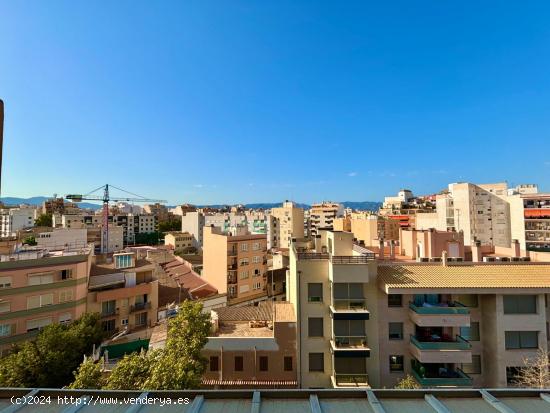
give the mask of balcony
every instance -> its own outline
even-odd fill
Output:
[[[428,339],[424,337],[418,337],[411,335],[410,342],[410,351],[412,356],[422,363],[472,363],[471,344],[461,336],[457,335],[455,339],[445,338]]]
[[[366,306],[366,300],[361,298],[353,299],[347,298],[343,299],[337,298],[333,298],[333,302],[330,308],[332,314],[333,320],[368,320],[370,314]]]
[[[439,368],[436,364],[435,366],[438,370],[437,372],[430,372],[427,370],[433,370],[433,367],[425,366],[417,361],[413,360],[413,367],[411,370],[413,376],[418,383],[423,387],[472,387],[472,378],[458,368],[454,369],[443,369],[439,372]]]
[[[330,258],[332,263],[340,265],[345,264],[367,264],[371,261],[375,260],[375,254],[371,252],[372,253],[366,253],[362,255],[354,256],[331,256]]]
[[[233,271],[237,270],[237,263],[231,263],[233,264],[228,264],[227,268],[228,270],[229,271]]]
[[[333,353],[335,357],[343,356],[358,357],[370,357],[370,349],[367,344],[367,337],[364,335],[360,336],[335,336],[331,341],[331,348]]]
[[[470,326],[470,309],[457,302],[451,301],[449,302],[442,302],[434,304],[429,304],[425,303],[421,306],[413,303],[409,303],[410,313],[409,311],[410,318],[417,326],[424,327],[453,327]]]
[[[101,318],[107,318],[115,316],[119,314],[119,310],[118,308],[114,308],[112,309],[102,310],[101,314]]]
[[[146,302],[142,303],[137,303],[133,305],[130,307],[130,311],[131,313],[144,310],[149,310],[151,307],[151,302]]]
[[[228,250],[227,253],[228,256],[237,256],[237,249],[230,249],[232,250]]]
[[[370,387],[368,383],[368,374],[355,374],[339,373],[333,372],[331,378],[332,384],[334,388],[342,388],[365,387]]]

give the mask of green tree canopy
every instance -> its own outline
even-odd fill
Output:
[[[78,370],[74,372],[75,380],[69,387],[73,389],[101,389],[104,385],[105,381],[101,369],[101,364],[94,362],[92,358],[88,358],[82,362],[78,368]]]
[[[68,385],[73,379],[73,372],[79,365],[84,354],[90,354],[94,344],[100,344],[104,336],[99,320],[99,314],[85,314],[78,320],[69,325],[51,324],[42,330],[34,341],[27,341],[15,347],[9,355],[0,359],[0,387],[29,387],[58,388]]]
[[[38,227],[44,226],[45,227],[52,227],[53,225],[52,214],[42,214],[38,216],[38,217],[35,221],[35,226]]]
[[[159,231],[163,233],[165,232],[174,231],[180,231],[182,226],[181,221],[175,220],[171,220],[162,222],[158,223]]]
[[[121,390],[137,390],[144,389],[146,380],[149,378],[152,365],[156,362],[158,353],[157,351],[152,351],[146,352],[143,350],[139,353],[133,353],[129,355],[125,355],[121,360],[117,362],[109,377],[105,386],[106,389]]]

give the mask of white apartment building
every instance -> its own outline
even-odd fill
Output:
[[[0,209],[0,237],[12,237],[17,235],[17,231],[34,226],[36,212],[36,208],[24,207],[18,208],[10,208]]]
[[[181,221],[181,232],[185,233],[187,232],[193,236],[193,245],[199,252],[202,248],[203,242],[203,229],[205,225],[205,218],[204,214],[198,211],[191,211],[183,214]]]
[[[54,249],[77,248],[82,248],[88,245],[87,232],[88,232],[86,228],[53,228],[52,231],[38,233],[35,238],[38,246],[43,248]]]

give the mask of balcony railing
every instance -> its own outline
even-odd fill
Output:
[[[462,304],[458,302],[454,301],[449,302],[433,304],[426,306],[416,306],[412,301],[409,305],[409,308],[418,314],[433,315],[438,315],[455,314],[466,315],[470,314],[470,309]]]
[[[356,256],[331,256],[331,262],[334,264],[366,264],[371,261],[375,259],[375,253],[367,253],[362,255]]]
[[[101,312],[101,316],[102,318],[111,317],[117,315],[119,312],[120,311],[116,308],[112,309],[104,310]]]
[[[237,264],[235,263],[231,264],[228,264],[227,269],[230,270],[237,270]]]
[[[360,336],[334,336],[334,344],[337,349],[353,349],[357,348],[360,349],[367,348],[367,338],[365,334]]]
[[[149,302],[145,302],[143,303],[139,303],[135,304],[130,307],[130,312],[134,312],[149,309],[151,308],[151,303]]]
[[[343,299],[337,298],[333,298],[333,307],[336,311],[343,310],[341,311],[352,310],[367,310],[366,301],[364,298],[359,298],[355,299],[347,298]]]
[[[368,374],[337,373],[335,371],[333,374],[333,381],[335,385],[339,387],[368,387]]]
[[[449,371],[449,375],[440,375],[436,377],[426,377],[425,373],[423,373],[414,368],[411,370],[413,376],[420,385],[424,387],[471,387],[473,382],[471,377],[458,368],[455,370]]]
[[[432,340],[434,341],[423,341],[413,335],[410,336],[411,343],[421,350],[471,350],[471,344],[465,339],[457,334],[455,341]]]
[[[316,253],[302,252],[298,252],[297,255],[298,260],[318,260],[329,259],[329,254],[327,253]]]

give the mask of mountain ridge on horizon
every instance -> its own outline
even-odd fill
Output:
[[[38,196],[26,198],[14,197],[1,197],[0,201],[7,205],[18,205],[22,204],[35,205],[40,205],[52,197]],[[198,207],[204,207],[219,208],[237,205],[242,205],[246,208],[253,209],[269,209],[281,206],[283,202],[277,202],[271,203],[268,202],[264,203],[231,204],[213,204],[195,205]],[[336,201],[344,205],[344,207],[360,210],[378,210],[382,203],[377,201]],[[81,208],[88,209],[100,209],[102,205],[85,202],[77,203]],[[296,203],[297,206],[308,210],[312,205],[304,203]],[[168,208],[172,208],[178,205],[167,205]]]

